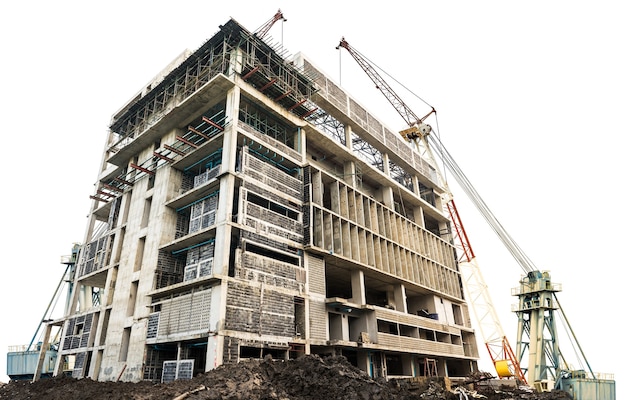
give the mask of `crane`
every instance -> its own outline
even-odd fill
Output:
[[[255,31],[255,35],[260,39],[263,39],[264,37],[268,32],[274,24],[280,20],[287,21],[280,9],[278,9],[278,11],[267,21],[260,27]]]
[[[611,374],[601,377],[592,371],[556,296],[556,292],[560,291],[560,285],[553,283],[548,272],[538,270],[530,259],[508,233],[488,207],[436,134],[431,134],[432,128],[423,121],[436,112],[434,108],[420,119],[386,82],[370,62],[342,38],[337,48],[342,47],[348,51],[409,126],[398,133],[407,141],[414,144],[421,153],[430,156],[435,166],[433,151],[448,169],[524,272],[519,287],[513,290],[519,301],[516,311],[518,319],[517,345],[514,353],[499,321],[468,237],[445,179],[440,179],[444,184],[444,203],[454,227],[459,257],[459,266],[469,299],[468,300],[479,320],[479,328],[499,378],[514,376],[519,382],[532,385],[540,391],[559,389],[593,400],[615,400],[615,383]],[[574,338],[574,348],[582,358],[589,370],[573,370],[566,362],[558,342],[555,320],[557,314],[562,317],[568,335]],[[522,368],[519,361],[524,357],[528,360],[528,368]]]
[[[522,383],[527,383],[517,358],[505,334],[492,302],[473,250],[451,193],[444,179],[444,202],[453,225],[458,243],[459,264],[470,304],[479,320],[479,327],[489,355],[500,378],[507,378],[512,376]],[[491,218],[496,228],[505,231],[489,211],[480,197],[436,135],[430,135],[432,130],[431,126],[424,123],[425,118],[437,112],[434,108],[422,118],[417,115],[411,109],[390,86],[367,59],[343,38],[337,47],[346,49],[404,120],[409,127],[399,133],[406,140],[414,143],[422,153],[432,156],[430,143],[448,168],[449,167],[461,185],[472,194],[472,200],[479,205],[479,209],[486,211]],[[511,241],[511,247],[519,252],[518,248]]]

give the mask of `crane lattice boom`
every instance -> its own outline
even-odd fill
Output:
[[[520,382],[527,383],[518,361],[504,333],[478,265],[472,248],[449,189],[442,178],[446,195],[445,204],[451,221],[454,225],[456,237],[455,237],[460,258],[459,266],[469,298],[469,302],[478,318],[478,325],[497,373],[501,377],[515,376]],[[422,121],[431,114],[436,112],[433,108],[424,118],[419,118],[388,84],[369,61],[342,38],[337,48],[342,47],[347,50],[405,121],[409,127],[399,133],[408,141],[412,142],[431,156],[433,152],[429,144],[432,143],[444,165],[452,170],[453,175],[493,228],[508,244],[507,248],[511,251],[525,271],[530,268],[530,261],[510,237],[495,218],[436,135],[431,134],[431,127]]]
[[[267,21],[259,28],[255,31],[256,36],[261,39],[264,37],[275,23],[280,20],[287,21],[280,9],[274,14],[274,16]]]

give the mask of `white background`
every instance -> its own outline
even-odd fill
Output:
[[[29,344],[63,271],[59,256],[69,254],[73,243],[82,241],[110,116],[186,47],[195,50],[232,16],[253,32],[281,8],[288,21],[277,23],[269,33],[275,42],[283,42],[291,54],[302,51],[319,67],[341,84],[390,128],[403,129],[403,122],[346,51],[335,49],[342,36],[355,48],[438,110],[438,127],[443,142],[494,213],[539,269],[550,271],[555,282],[563,284],[560,300],[593,370],[622,376],[623,340],[617,325],[623,312],[624,243],[623,162],[625,91],[624,14],[617,1],[474,1],[294,2],[128,1],[86,2],[62,1],[4,1],[0,7],[2,154],[0,158],[2,226],[0,296],[0,380],[6,382],[6,352],[9,345]],[[451,181],[458,207],[508,337],[515,342],[516,318],[509,308],[516,300],[509,294],[523,272],[464,195]],[[399,92],[418,115],[430,110],[413,95]],[[564,333],[560,338],[563,348],[570,345]],[[584,367],[575,359],[567,359],[575,367]],[[485,360],[480,365],[487,371],[491,367]]]

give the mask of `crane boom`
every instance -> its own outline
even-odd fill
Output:
[[[275,23],[280,20],[287,21],[280,9],[278,9],[278,11],[267,21],[259,28],[255,31],[256,36],[260,39],[262,39],[268,32]]]
[[[514,376],[521,382],[527,383],[518,361],[504,333],[497,314],[467,235],[447,184],[442,180],[446,194],[445,204],[455,230],[457,247],[460,254],[459,268],[467,290],[470,304],[479,320],[479,326],[489,354],[499,378]],[[510,245],[508,250],[515,251],[515,258],[529,264],[529,260],[507,234],[481,198],[436,135],[430,135],[432,128],[423,122],[429,115],[436,112],[434,108],[423,118],[418,117],[389,85],[366,58],[342,38],[337,48],[345,48],[410,127],[400,132],[404,139],[416,145],[432,155],[431,143],[446,167],[450,168],[464,190],[487,219],[492,222],[490,226],[505,236]],[[523,269],[530,268],[524,264]]]

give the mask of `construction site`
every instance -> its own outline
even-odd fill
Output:
[[[537,270],[491,218],[509,250],[519,256],[525,276],[514,291],[518,299],[519,332],[512,345],[504,335],[440,165],[452,169],[452,174],[470,194],[473,188],[427,123],[434,110],[418,116],[399,97],[362,54],[341,38],[337,48],[350,54],[405,121],[408,129],[394,132],[300,52],[294,55],[265,38],[270,28],[285,18],[279,10],[266,24],[252,32],[231,18],[197,50],[182,53],[112,116],[82,244],[73,246],[62,281],[69,285],[63,318],[43,322],[41,336],[24,348],[9,352],[7,369],[12,380],[28,382],[69,377],[86,381],[143,384],[173,384],[234,365],[254,365],[277,370],[267,364],[326,359],[357,381],[381,388],[382,382],[437,382],[450,390],[469,380],[475,389],[482,380],[506,389],[522,386],[538,393],[556,390],[564,393],[544,398],[616,399],[613,376],[568,368],[561,355],[553,320],[561,307],[555,296],[561,289],[548,272]],[[486,346],[495,373],[479,379],[479,347]],[[374,392],[354,398],[411,398],[405,393],[395,392]],[[205,389],[190,394],[186,388],[188,398],[212,398]],[[266,394],[257,398],[302,398],[291,393],[276,397]],[[232,373],[246,381],[251,375]]]

